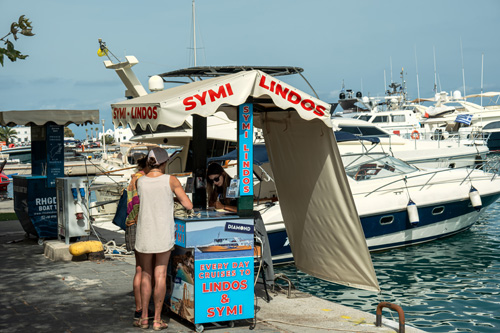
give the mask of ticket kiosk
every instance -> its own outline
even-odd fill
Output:
[[[195,150],[207,154],[203,135],[198,136],[197,119],[214,115],[218,111],[225,112],[229,119],[237,120],[238,140],[238,213],[232,216],[212,214],[202,209],[199,217],[176,220],[178,243],[171,259],[169,297],[171,310],[196,324],[252,318],[254,313],[247,312],[246,304],[253,302],[253,286],[247,285],[246,262],[253,263],[253,253],[241,256],[234,251],[219,251],[230,242],[240,246],[233,228],[238,226],[240,232],[253,225],[253,122],[263,129],[277,190],[280,194],[280,205],[297,266],[303,271],[330,281],[343,283],[346,275],[360,286],[365,284],[374,290],[378,290],[373,268],[333,134],[329,110],[331,106],[259,70],[248,69],[225,75],[210,74],[213,78],[148,94],[142,89],[135,90],[131,80],[123,80],[133,98],[111,105],[114,126],[125,126],[153,133],[166,127],[169,131],[185,125],[188,117],[193,117],[192,136]],[[192,156],[195,161],[193,171],[197,193],[193,197],[194,206],[201,209],[205,192],[203,185],[206,168],[206,157]],[[104,61],[106,68],[115,69],[120,77],[138,62],[134,57],[128,57],[127,62],[114,64],[110,61]],[[358,269],[358,254],[346,253],[344,239],[355,242],[360,249],[367,274]],[[338,193],[341,203],[331,199],[331,193]],[[338,230],[343,230],[348,237],[339,237]],[[341,280],[336,274],[338,270],[343,272]],[[239,302],[233,303],[236,294]],[[252,268],[248,268],[252,277]]]
[[[243,319],[248,319],[254,316],[253,298],[254,290],[254,273],[253,244],[254,222],[252,218],[244,218],[231,214],[207,210],[198,211],[193,217],[176,218],[176,246],[171,255],[167,281],[167,303],[171,311],[196,325],[197,330],[203,330],[203,324],[209,323],[226,322]]]

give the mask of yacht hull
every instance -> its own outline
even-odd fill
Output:
[[[436,203],[430,206],[419,207],[420,223],[414,227],[409,223],[407,210],[387,211],[368,216],[360,216],[361,222],[369,250],[373,252],[419,244],[442,238],[451,236],[469,229],[478,219],[485,208],[493,203],[500,197],[499,193],[481,197],[483,204],[482,210],[478,211],[471,206],[469,200],[461,200]],[[293,257],[283,222],[265,226],[268,234],[273,263],[278,264],[293,262]],[[385,220],[390,216],[394,217],[392,223],[381,226],[380,221]],[[436,207],[440,212],[443,207],[441,214],[436,214]]]

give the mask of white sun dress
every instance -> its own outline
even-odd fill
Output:
[[[137,189],[140,200],[137,227],[135,250],[141,253],[160,253],[165,252],[173,248],[175,244],[174,202],[172,197],[174,196],[169,183],[170,175],[165,174],[158,177],[149,177],[145,176],[138,179],[137,184]]]

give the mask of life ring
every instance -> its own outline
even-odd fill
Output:
[[[411,138],[415,140],[419,140],[420,139],[420,135],[418,131],[417,130],[413,130],[415,131],[412,131],[411,136]]]

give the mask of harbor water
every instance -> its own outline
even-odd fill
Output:
[[[500,200],[485,210],[478,222],[469,230],[454,236],[415,246],[376,253],[372,253],[372,259],[381,289],[381,294],[340,286],[314,278],[296,270],[295,265],[278,266],[275,273],[283,273],[291,279],[297,289],[344,305],[375,314],[378,302],[385,301],[400,305],[404,310],[406,323],[428,332],[500,332]],[[397,313],[384,309],[383,317],[393,317],[397,321]]]

